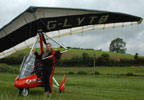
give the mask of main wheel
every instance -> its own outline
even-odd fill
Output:
[[[25,89],[20,89],[19,92],[20,95],[24,96],[28,96],[29,92],[29,89],[27,88],[23,88]]]

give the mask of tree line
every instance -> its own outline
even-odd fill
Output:
[[[70,59],[62,59],[56,62],[56,65],[59,66],[64,66],[66,67],[71,66],[69,67],[74,66],[87,66],[92,67],[94,64],[94,59],[95,61],[95,65],[98,66],[137,66],[137,65],[139,66],[144,65],[144,58],[139,58],[138,53],[136,53],[133,59],[129,59],[123,58],[118,60],[114,59],[111,59],[109,54],[105,53],[101,54],[101,56],[97,56],[97,53],[96,55],[95,53],[96,57],[89,56],[89,54],[87,53],[82,53],[82,56],[74,56]],[[115,38],[117,39],[112,40],[110,45],[109,48],[110,52],[125,54],[127,49],[126,46],[126,42],[122,40],[124,39],[119,38]],[[1,63],[12,64],[21,64],[22,60],[25,55],[26,54],[22,53],[20,54],[15,57],[11,56],[1,59],[0,60]],[[80,48],[76,48],[74,49],[78,49]],[[87,50],[91,50],[93,49],[89,49]]]

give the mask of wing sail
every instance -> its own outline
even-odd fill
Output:
[[[135,16],[121,13],[102,11],[92,10],[79,9],[63,8],[57,8],[37,7],[30,7],[17,17],[9,23],[2,28],[0,30],[0,46],[1,44],[0,53],[0,58],[6,57],[7,56],[17,51],[18,50],[30,47],[33,43],[38,29],[42,29],[44,33],[53,38],[58,38],[63,36],[70,35],[77,33],[88,31],[88,30],[99,29],[113,28],[122,27],[130,25],[140,24],[142,22],[142,18],[140,17]],[[3,45],[3,43],[5,44],[7,45]]]

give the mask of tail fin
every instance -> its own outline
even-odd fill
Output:
[[[61,92],[65,90],[65,82],[66,78],[65,73],[63,78],[59,89],[60,89],[60,93]]]

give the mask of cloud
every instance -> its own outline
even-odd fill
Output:
[[[93,30],[86,32],[73,35],[66,36],[57,40],[60,42],[63,42],[65,45],[75,47],[91,48],[98,49],[102,49],[106,51],[109,51],[109,45],[111,41],[118,37],[123,39],[127,44],[127,53],[134,54],[137,52],[141,55],[144,55],[143,50],[143,45],[144,39],[143,41],[144,33],[144,29],[143,31],[144,24],[140,25],[137,25],[125,27],[117,28],[113,29],[97,30]]]

